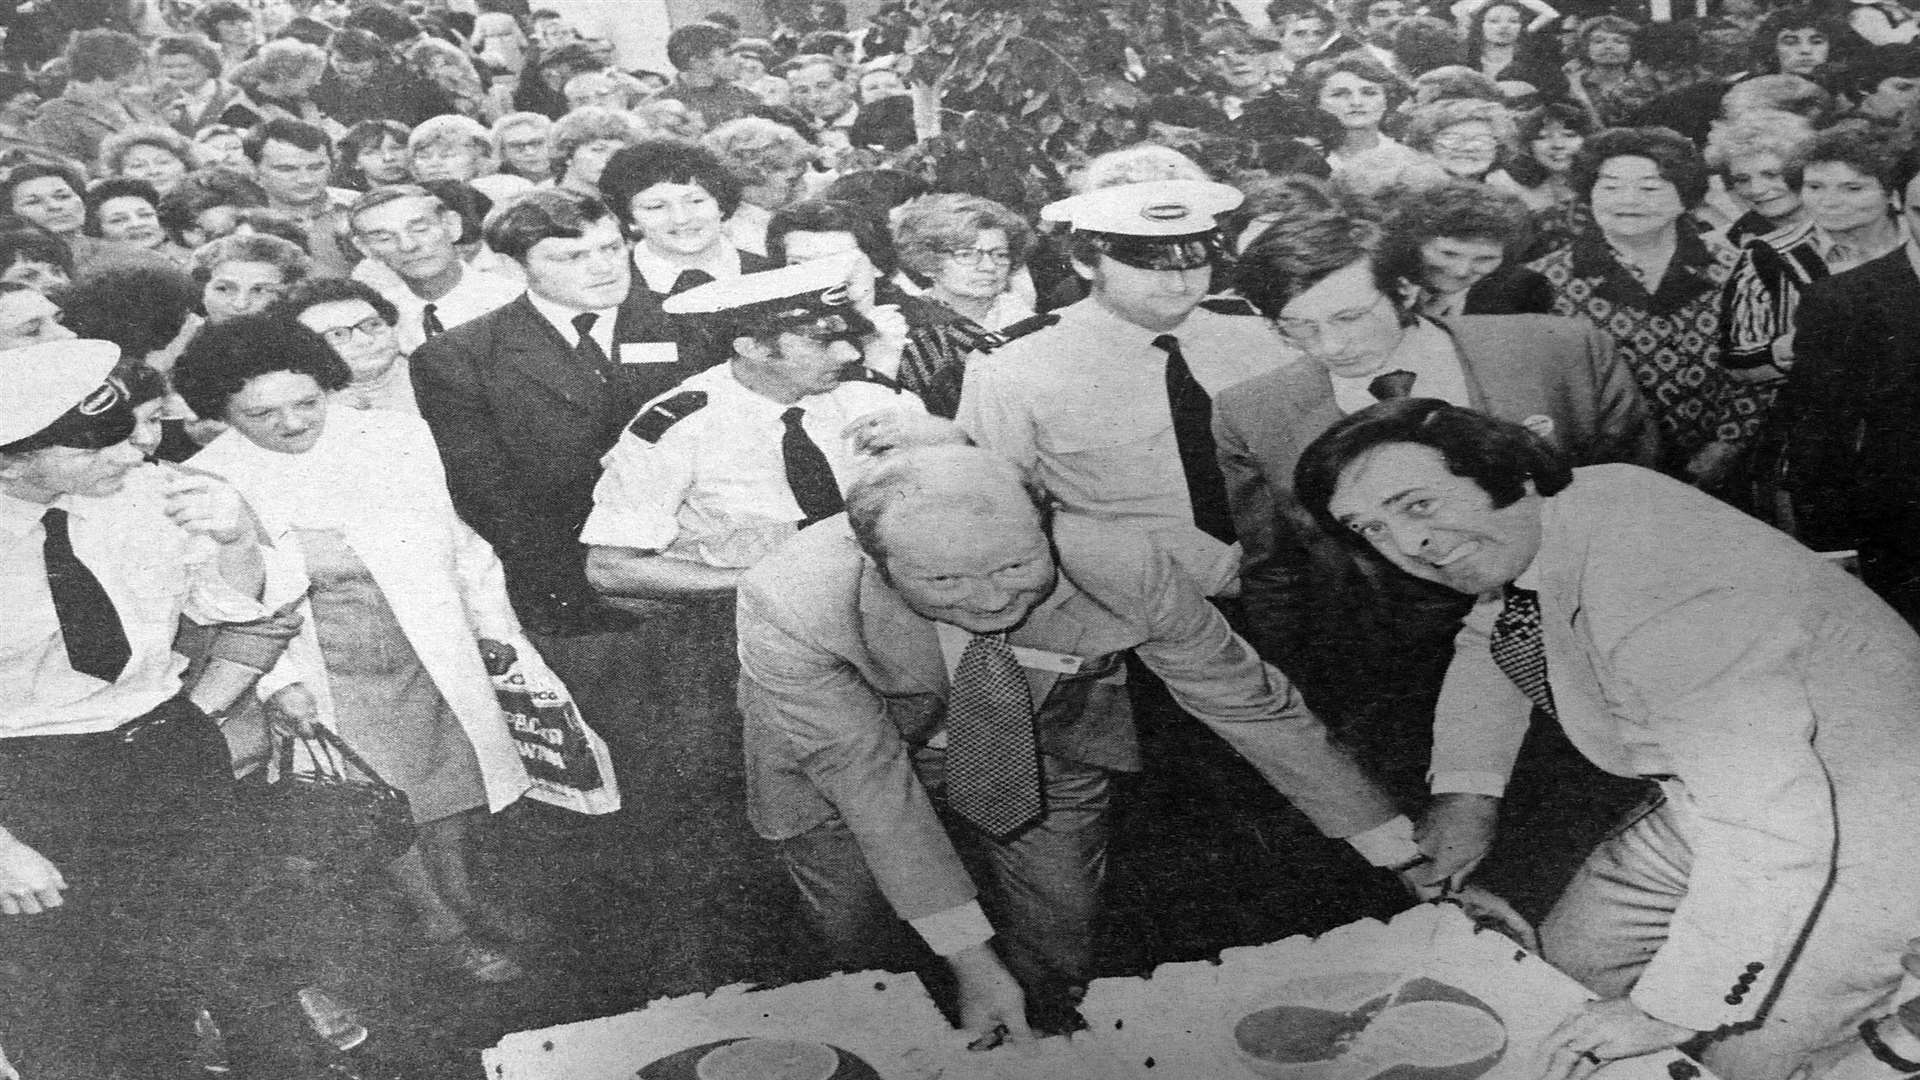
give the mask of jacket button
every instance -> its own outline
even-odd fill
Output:
[[[1760,962],[1751,962],[1746,967],[1746,971],[1750,973],[1757,973],[1765,969],[1765,965]]]
[[[1744,989],[1752,986],[1756,979],[1755,975],[1751,973],[1743,973],[1738,977],[1737,981],[1740,988]]]
[[[1733,993],[1726,996],[1724,1000],[1728,1005],[1737,1005],[1741,1003],[1743,999],[1743,995],[1737,993]]]

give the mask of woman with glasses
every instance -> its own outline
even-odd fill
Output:
[[[1505,108],[1495,102],[1475,99],[1445,99],[1414,108],[1402,135],[1407,147],[1427,154],[1447,178],[1478,182],[1486,181],[1514,152],[1517,142],[1516,126]]]
[[[1688,213],[1706,196],[1708,174],[1698,149],[1684,137],[1664,127],[1604,130],[1586,142],[1571,169],[1572,187],[1588,207],[1597,228],[1529,265],[1546,276],[1553,290],[1555,314],[1587,318],[1607,333],[1633,371],[1662,431],[1662,470],[1706,488],[1718,487],[1757,428],[1762,410],[1753,393],[1730,378],[1722,364],[1720,292],[1738,258],[1736,250],[1701,230]]]
[[[335,395],[335,403],[359,410],[379,408],[419,416],[406,358],[402,353],[396,329],[399,312],[394,305],[365,283],[352,279],[316,278],[297,285],[271,310],[292,318],[319,336],[351,371],[351,381]]]
[[[923,197],[905,205],[894,224],[895,245],[903,268],[930,283],[922,298],[931,311],[910,329],[899,372],[900,381],[920,393],[931,413],[951,417],[958,406],[965,356],[981,348],[995,332],[1034,314],[1009,288],[1013,272],[1023,267],[1034,237],[1027,223],[1004,205],[973,195],[943,194]]]

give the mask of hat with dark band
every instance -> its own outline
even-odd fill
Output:
[[[1153,270],[1184,270],[1209,265],[1224,251],[1218,231],[1218,216],[1238,207],[1245,198],[1239,190],[1224,184],[1192,180],[1161,180],[1118,185],[1091,191],[1046,205],[1041,212],[1042,220],[1069,224],[1075,233],[1089,236],[1107,256],[1132,267]]]
[[[34,344],[0,352],[0,384],[8,387],[0,406],[0,453],[24,453],[57,445],[92,450],[115,446],[129,438],[134,430],[133,402],[124,385],[110,376],[121,351],[111,342],[75,339]]]
[[[847,282],[855,267],[852,259],[828,258],[712,282],[669,296],[661,305],[667,314],[699,318],[712,327],[725,327],[736,337],[761,332],[789,333],[824,341],[862,339],[876,327],[856,308]]]

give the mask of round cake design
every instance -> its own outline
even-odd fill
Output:
[[[1283,984],[1259,999],[1258,1006],[1236,1019],[1232,1036],[1241,1061],[1254,1075],[1280,1080],[1474,1080],[1498,1065],[1506,1046],[1506,1028],[1492,1008],[1466,991],[1429,978],[1370,972],[1308,977]]]

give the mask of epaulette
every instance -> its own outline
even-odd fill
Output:
[[[983,353],[990,353],[1018,339],[1053,325],[1059,321],[1059,316],[1055,311],[1038,314],[1011,324],[997,331],[990,332],[980,342],[976,350]]]
[[[847,366],[841,373],[843,382],[865,382],[877,385],[896,393],[904,392],[902,385],[895,379],[862,364],[855,363]]]
[[[678,393],[656,403],[639,414],[627,429],[638,438],[648,443],[655,443],[676,423],[707,405],[708,395],[705,391],[690,391]]]

